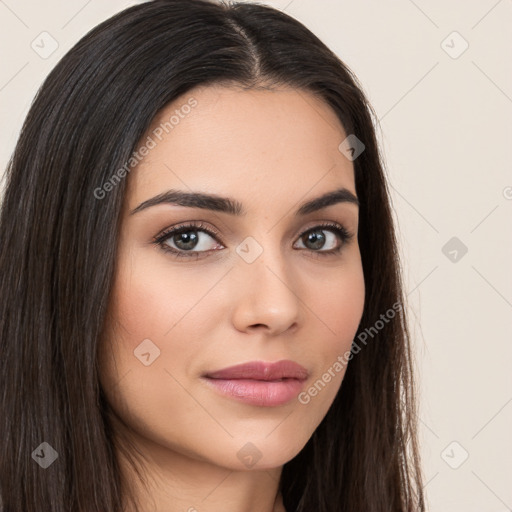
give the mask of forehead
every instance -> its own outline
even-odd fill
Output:
[[[318,190],[331,189],[336,186],[343,186],[355,193],[352,163],[337,148],[347,135],[333,110],[319,98],[305,91],[288,88],[269,90],[245,90],[233,87],[209,86],[194,89],[167,105],[155,118],[139,145],[150,147],[129,176],[128,200],[131,207],[170,188],[188,189],[238,197],[244,203],[255,197],[283,198],[283,192],[295,198],[303,197],[313,186]]]

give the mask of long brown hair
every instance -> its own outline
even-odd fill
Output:
[[[417,512],[425,511],[416,431],[413,369],[396,241],[385,174],[374,130],[375,115],[352,71],[299,21],[271,7],[245,3],[224,4],[206,0],[157,0],[130,7],[95,27],[67,53],[48,76],[32,104],[7,171],[7,183],[0,216],[0,386],[1,392],[0,437],[0,490],[4,512],[70,512],[121,512],[130,491],[124,487],[113,447],[115,438],[109,408],[98,380],[97,354],[112,286],[121,209],[128,176],[100,199],[95,194],[129,158],[154,117],[165,105],[197,85],[236,84],[248,88],[264,85],[284,85],[313,93],[326,102],[338,116],[347,134],[354,134],[366,149],[354,161],[356,190],[360,203],[358,235],[366,287],[365,308],[355,341],[353,358],[348,366],[341,389],[328,412],[302,451],[283,467],[280,489],[288,512]],[[35,463],[35,450],[49,450],[47,442],[58,459],[46,469]],[[381,321],[391,307],[397,313],[392,321]]]

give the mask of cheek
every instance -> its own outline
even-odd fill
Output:
[[[161,257],[147,257],[143,251],[121,256],[119,269],[116,277],[112,302],[112,315],[117,321],[117,330],[125,339],[125,349],[133,351],[140,342],[147,338],[161,344],[171,342],[175,345],[175,340],[184,339],[185,349],[187,336],[184,332],[186,326],[190,327],[191,320],[200,301],[216,281],[216,276],[199,277],[185,271],[170,270],[167,260]]]
[[[181,382],[187,379],[197,364],[198,355],[204,348],[205,335],[213,326],[212,313],[219,303],[209,293],[222,276],[223,271],[198,274],[193,272],[181,271],[171,268],[165,257],[150,257],[144,250],[126,249],[120,253],[118,269],[115,277],[109,312],[110,324],[106,331],[102,349],[104,369],[103,380],[109,389],[123,390],[124,400],[129,400],[133,403],[147,405],[149,400],[144,401],[142,390],[151,392],[151,399],[157,401],[166,399],[167,409],[171,406],[171,398]],[[183,403],[182,395],[174,403]],[[120,402],[120,396],[111,398]],[[122,380],[123,386],[116,386]]]
[[[350,347],[359,325],[364,310],[365,290],[364,276],[360,259],[355,259],[355,261],[345,269],[339,272],[335,278],[323,279],[320,287],[317,282],[316,288],[311,281],[308,286],[312,291],[307,295],[312,305],[311,310],[317,315],[312,315],[312,320],[316,317],[318,321],[316,330],[325,334],[320,337],[322,345],[322,354],[331,358]]]
[[[195,290],[189,288],[187,294],[183,293],[185,283],[180,282],[179,273],[174,280],[162,277],[162,269],[155,265],[148,265],[149,258],[137,258],[126,252],[120,256],[109,312],[109,323],[102,345],[102,373],[105,391],[110,394],[111,401],[119,407],[125,407],[125,402],[131,405],[124,411],[133,410],[140,411],[149,418],[152,414],[148,404],[157,402],[165,397],[168,407],[170,403],[169,394],[175,388],[167,382],[172,379],[165,369],[176,367],[187,368],[194,356],[194,348],[188,341],[184,331],[187,324],[186,314],[190,307]]]
[[[123,258],[120,262],[114,285],[110,313],[111,320],[103,341],[100,367],[101,383],[109,403],[121,419],[143,438],[149,438],[156,442],[182,451],[186,445],[186,430],[180,422],[197,414],[197,405],[191,400],[183,386],[187,384],[187,371],[197,358],[198,348],[190,336],[194,329],[193,319],[194,305],[204,293],[197,284],[189,287],[179,272],[170,280],[168,271],[165,277],[158,265],[147,265],[147,259]]]
[[[360,323],[364,308],[365,290],[364,278],[361,265],[356,264],[350,272],[346,272],[338,278],[323,286],[314,293],[309,294],[311,309],[315,314],[311,316],[311,322],[316,324],[311,331],[314,341],[314,351],[309,354],[310,359],[317,361],[314,373],[299,398],[299,402],[310,412],[306,415],[307,428],[312,431],[318,424],[327,412],[340,388],[349,362],[348,356]]]
[[[356,271],[349,273],[334,281],[334,283],[328,284],[322,289],[321,296],[317,299],[321,305],[323,313],[326,319],[326,323],[330,330],[342,334],[357,330],[364,308],[365,288],[362,270],[358,268]]]

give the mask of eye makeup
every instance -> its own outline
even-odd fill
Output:
[[[223,248],[220,233],[212,227],[201,221],[192,221],[168,228],[159,234],[154,238],[152,243],[156,244],[164,251],[177,258],[193,258],[197,259],[206,257],[215,251],[221,250]],[[338,255],[346,244],[354,237],[354,234],[348,231],[343,225],[333,222],[320,222],[319,224],[302,231],[298,238],[304,244],[328,239],[323,235],[318,236],[318,233],[329,232],[335,235],[338,241],[337,246],[333,249],[325,250],[305,249],[316,256],[321,257],[332,257]],[[176,238],[182,235],[186,238],[178,243],[187,244],[193,243],[192,249],[201,242],[200,237],[196,233],[202,233],[209,236],[222,246],[213,249],[196,251],[185,248],[180,248],[176,246]],[[173,240],[175,247],[171,247],[167,241]]]

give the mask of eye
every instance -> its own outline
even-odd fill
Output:
[[[353,236],[344,226],[333,223],[326,223],[307,230],[300,235],[299,240],[304,245],[308,245],[311,247],[310,252],[318,253],[318,256],[326,256],[338,254],[341,250],[350,240]],[[327,250],[323,250],[326,245],[327,245]],[[325,232],[330,235],[326,237]],[[337,239],[341,241],[336,244]]]
[[[169,252],[177,257],[198,258],[204,253],[209,253],[224,247],[218,242],[219,234],[201,222],[191,222],[184,225],[173,227],[165,231],[154,239],[154,243],[160,246],[164,251]],[[348,232],[343,226],[336,223],[326,223],[306,230],[299,236],[299,240],[310,253],[318,253],[318,256],[326,256],[338,254],[344,246],[354,235]],[[324,250],[326,245],[329,250]]]
[[[162,233],[154,242],[162,247],[162,249],[171,253],[178,257],[199,257],[200,253],[207,252],[211,250],[217,250],[208,246],[208,238],[217,238],[219,234],[208,228],[201,222],[193,222],[182,226],[174,227]]]

